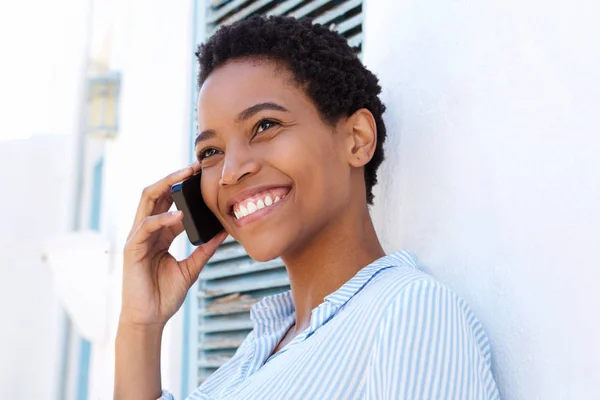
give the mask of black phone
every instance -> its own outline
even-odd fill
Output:
[[[172,196],[177,209],[183,211],[183,225],[189,240],[193,245],[197,246],[209,241],[224,229],[222,225],[215,215],[210,210],[204,201],[202,196],[200,183],[201,181],[201,171],[191,177],[173,185],[171,189]]]

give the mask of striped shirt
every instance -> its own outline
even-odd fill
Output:
[[[366,266],[336,291],[325,297],[323,302],[312,311],[310,326],[274,355],[269,356],[295,321],[295,310],[290,291],[266,297],[252,307],[251,314],[254,328],[230,360],[213,374],[189,396],[187,400],[296,399],[499,399],[499,393],[492,374],[490,345],[482,326],[466,302],[446,286],[418,268],[416,256],[407,249],[383,257]],[[173,396],[165,390],[160,400],[173,400]]]

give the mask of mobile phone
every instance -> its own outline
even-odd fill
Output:
[[[203,199],[201,191],[201,171],[191,177],[173,185],[171,188],[171,193],[177,209],[183,211],[183,225],[189,240],[193,245],[197,246],[209,241],[224,229],[222,225],[215,215],[210,210]]]

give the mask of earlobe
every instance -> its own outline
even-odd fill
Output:
[[[367,164],[373,156],[376,147],[377,139],[377,130],[375,121],[371,112],[367,108],[362,108],[353,113],[347,120],[349,132],[349,162],[352,167],[361,167]]]

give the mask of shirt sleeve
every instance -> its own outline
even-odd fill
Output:
[[[492,374],[490,346],[482,326],[464,300],[460,298],[450,289],[432,278],[425,278],[411,283],[397,294],[386,311],[373,346],[365,391],[368,399],[471,399],[484,400],[499,399],[499,394]]]
[[[211,397],[208,397],[197,388],[194,392],[187,397],[186,396],[186,400],[215,400]],[[168,391],[163,389],[161,397],[155,400],[175,400],[173,395],[169,392]]]
[[[162,392],[161,397],[156,400],[174,400],[174,396],[169,392],[168,391],[163,389]]]

